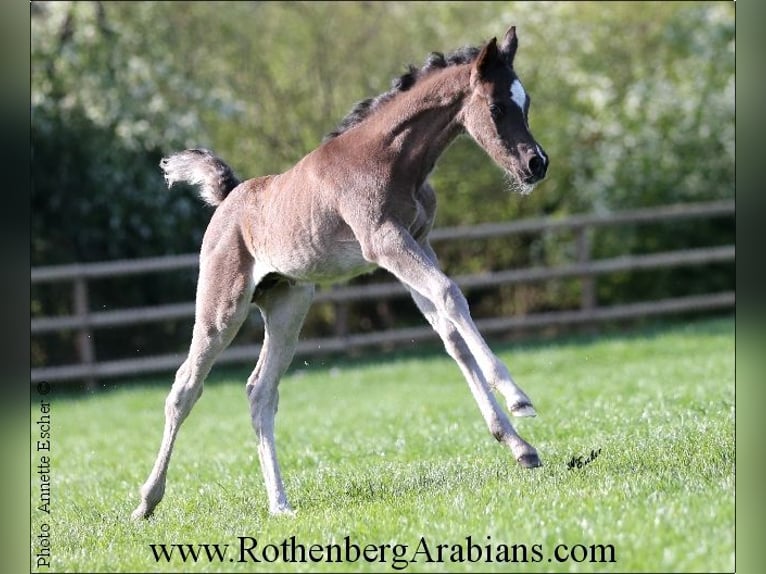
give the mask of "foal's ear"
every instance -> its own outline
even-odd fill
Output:
[[[512,66],[513,60],[518,47],[518,39],[516,33],[516,26],[511,26],[507,31],[500,45],[500,53],[508,66]]]
[[[474,68],[479,77],[486,78],[492,68],[497,63],[499,54],[497,44],[497,40],[494,36],[483,48],[476,60]]]

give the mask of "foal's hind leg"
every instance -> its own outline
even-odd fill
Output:
[[[250,405],[252,422],[256,435],[258,452],[268,498],[269,507],[271,514],[291,514],[292,509],[287,499],[277,459],[274,435],[274,425],[278,404],[278,386],[280,379],[292,361],[300,330],[312,300],[314,291],[314,285],[290,285],[283,283],[270,288],[257,298],[256,302],[264,316],[265,336],[257,365],[247,382],[246,389]]]
[[[141,502],[132,515],[134,519],[149,517],[164,495],[167,471],[174,443],[181,425],[202,393],[204,380],[209,372],[217,355],[228,346],[248,314],[253,291],[252,260],[243,247],[223,238],[215,238],[221,241],[201,257],[193,335],[188,356],[176,373],[175,380],[165,403],[165,426],[161,445],[152,471],[140,490]]]

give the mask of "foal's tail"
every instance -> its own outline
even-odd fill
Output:
[[[164,171],[166,184],[170,187],[176,182],[180,181],[199,186],[199,192],[202,199],[207,203],[213,206],[219,205],[226,197],[240,182],[230,167],[222,160],[206,149],[187,149],[187,150],[173,154],[161,160],[160,167]]]

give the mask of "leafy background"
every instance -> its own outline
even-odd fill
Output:
[[[31,11],[32,266],[195,252],[211,213],[188,189],[165,190],[157,164],[163,154],[189,146],[211,147],[245,177],[284,171],[317,145],[357,100],[385,91],[407,63],[420,64],[431,50],[446,51],[501,35],[509,24],[517,25],[521,43],[515,67],[532,97],[531,128],[552,159],[547,181],[526,199],[507,196],[502,174],[469,138],[460,138],[443,156],[431,178],[440,198],[437,226],[620,209],[734,197],[735,32],[733,3],[403,2],[384,3],[160,2],[32,2]],[[441,263],[452,274],[567,262],[573,258],[571,237],[543,235],[440,245]],[[733,222],[712,222],[598,230],[593,237],[594,258],[734,242]],[[602,304],[734,287],[733,264],[705,268],[618,275],[598,281],[598,299]],[[96,310],[191,300],[196,278],[193,273],[93,282],[92,305]],[[568,308],[578,303],[577,286],[563,281],[559,286],[527,286],[468,295],[476,314]],[[124,357],[126,350],[151,345],[156,352],[184,350],[188,342],[189,320],[99,332],[96,351],[101,358]],[[414,306],[405,301],[384,306],[360,302],[350,309],[350,322],[357,331],[417,320]],[[67,285],[44,285],[32,290],[32,316],[68,314],[71,303]],[[31,348],[34,366],[75,356],[70,333],[36,338]],[[334,310],[317,309],[306,324],[306,336],[329,331]]]

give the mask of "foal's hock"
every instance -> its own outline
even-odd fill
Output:
[[[341,281],[381,266],[396,276],[408,289],[420,309],[462,371],[491,434],[510,449],[515,459],[526,468],[541,465],[536,450],[519,436],[492,391],[498,391],[513,416],[534,416],[532,404],[485,342],[471,318],[466,300],[456,285],[440,269],[428,239],[435,215],[436,198],[426,179],[440,155],[456,136],[466,131],[506,173],[513,189],[526,194],[547,174],[548,158],[528,129],[529,98],[512,65],[518,44],[514,26],[509,29],[500,43],[494,38],[481,48],[464,48],[449,54],[431,53],[422,68],[412,70],[397,80],[390,91],[359,103],[321,145],[284,173],[240,181],[223,161],[207,150],[186,150],[164,159],[161,163],[168,185],[179,180],[198,185],[203,199],[216,207],[202,242],[194,328],[188,356],[178,370],[165,404],[165,429],[154,467],[140,490],[141,501],[132,516],[148,518],[163,497],[171,452],[180,427],[201,394],[204,382],[218,354],[230,343],[255,301],[263,316],[266,336],[255,368],[245,384],[271,513],[291,513],[276,456],[274,424],[278,401],[278,382],[292,360],[302,323],[312,301],[315,284]]]

